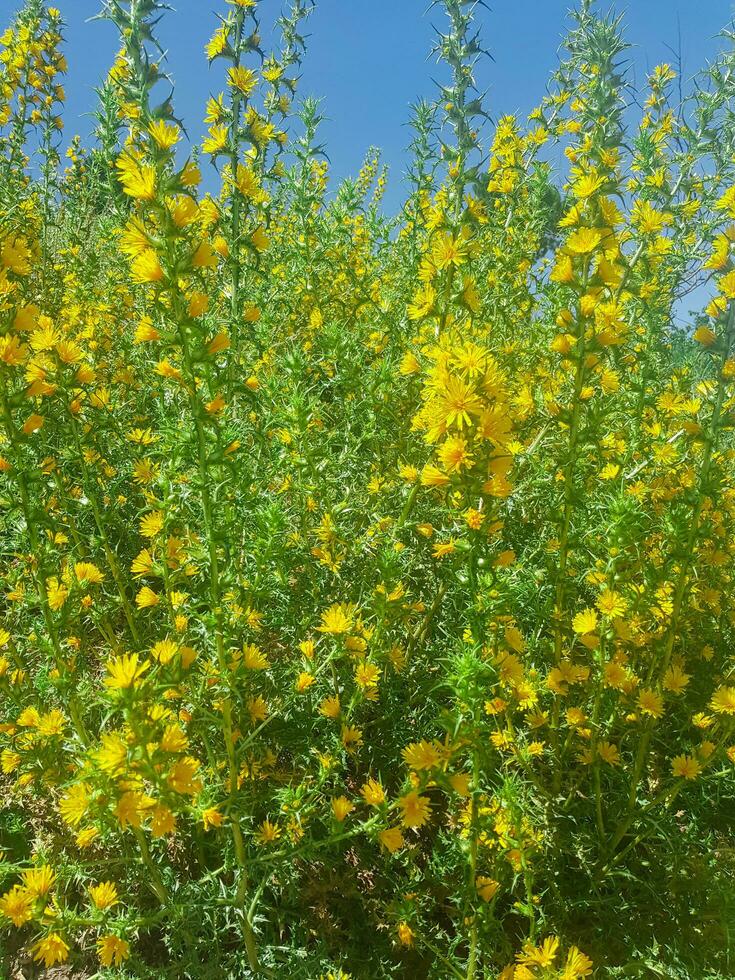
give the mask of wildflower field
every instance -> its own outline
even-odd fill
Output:
[[[94,140],[64,142],[64,11],[28,0],[0,38],[0,976],[4,978],[292,978],[296,980],[576,980],[580,978],[735,978],[735,436],[735,33],[724,30],[720,54],[686,86],[663,64],[633,91],[623,21],[588,0],[578,2],[555,75],[528,119],[485,105],[474,72],[484,53],[473,0],[436,0],[438,84],[434,99],[414,105],[405,204],[395,217],[382,204],[388,174],[372,150],[357,178],[331,186],[318,102],[298,95],[312,1],[212,0],[212,40],[201,39],[217,95],[202,101],[209,132],[201,147],[188,142],[157,36],[159,18],[178,16],[158,0],[100,0],[100,15],[118,26],[121,47],[98,91]]]

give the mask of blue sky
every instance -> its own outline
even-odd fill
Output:
[[[401,200],[400,180],[406,163],[408,104],[421,97],[433,98],[437,67],[427,56],[432,46],[433,26],[444,26],[444,15],[438,6],[427,13],[428,0],[319,0],[308,25],[310,37],[300,93],[323,97],[323,113],[329,118],[322,129],[335,177],[355,175],[369,146],[380,146],[392,175],[386,202],[391,211]],[[547,80],[555,65],[572,0],[488,0],[490,10],[477,9],[483,37],[495,60],[482,65],[479,81],[488,90],[487,107],[494,116],[509,112],[527,113],[543,96]],[[686,79],[718,50],[717,33],[731,20],[734,4],[729,0],[633,0],[617,7],[626,13],[626,36],[635,46],[631,54],[635,76],[643,82],[647,68],[673,57],[666,44],[676,49],[680,40]],[[177,11],[165,15],[159,33],[169,53],[169,68],[176,82],[176,107],[193,139],[201,138],[204,106],[207,96],[222,89],[222,63],[209,70],[202,47],[217,23],[215,12],[227,10],[224,0],[171,0]],[[114,27],[104,22],[85,22],[99,10],[99,0],[55,0],[67,23],[68,80],[67,135],[88,134],[93,124],[88,114],[94,105],[93,87],[103,78],[118,44]],[[271,20],[281,9],[281,0],[260,0],[263,21]],[[0,24],[5,25],[21,0],[0,0]]]

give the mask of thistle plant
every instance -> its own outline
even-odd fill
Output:
[[[404,206],[387,215],[384,194],[393,177],[368,139],[359,172],[336,183],[320,130],[329,103],[297,96],[312,3],[294,0],[281,13],[256,0],[227,0],[203,54],[224,89],[201,106],[209,130],[201,147],[188,145],[157,24],[175,13],[159,0],[104,0],[100,15],[116,24],[120,46],[98,88],[93,139],[72,138],[62,165],[63,12],[29,0],[0,39],[0,263],[0,951],[4,973],[130,977],[473,978],[568,980],[655,974],[700,980],[731,977],[732,851],[729,822],[735,761],[732,588],[735,530],[735,337],[733,32],[690,87],[663,63],[635,90],[623,19],[584,0],[576,8],[561,63],[531,115],[488,114],[477,81],[486,8],[472,0],[441,0],[439,97],[414,104]]]

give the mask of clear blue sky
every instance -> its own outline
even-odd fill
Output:
[[[420,97],[433,98],[437,67],[427,57],[432,45],[432,25],[443,26],[445,18],[438,6],[427,13],[428,0],[319,0],[309,23],[309,45],[300,93],[323,97],[323,111],[329,118],[323,130],[335,177],[355,175],[370,144],[380,146],[393,175],[386,205],[392,209],[401,199],[400,177],[404,169],[409,103]],[[484,40],[495,60],[482,66],[479,80],[488,90],[487,107],[494,116],[509,112],[527,113],[540,99],[556,60],[571,0],[488,0],[490,10],[477,9]],[[718,50],[717,33],[729,22],[735,5],[729,0],[631,0],[617,7],[626,13],[626,36],[635,46],[632,52],[635,76],[642,81],[648,68],[673,57],[665,45],[681,49],[687,78]],[[222,62],[210,71],[202,48],[217,23],[215,13],[227,10],[224,0],[171,0],[177,11],[166,14],[159,33],[169,53],[169,68],[176,82],[176,107],[193,139],[201,138],[204,106],[207,96],[222,89]],[[93,123],[85,114],[95,106],[93,88],[104,76],[118,44],[114,27],[104,22],[85,23],[100,7],[98,0],[55,0],[67,23],[68,80],[67,136],[89,133]],[[271,20],[280,11],[282,0],[260,0],[263,21]],[[4,27],[21,0],[0,0],[0,24]]]

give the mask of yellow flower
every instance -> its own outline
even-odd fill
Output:
[[[21,757],[19,754],[5,748],[0,755],[0,763],[3,773],[9,774],[15,771],[21,763]]]
[[[100,736],[100,748],[94,752],[94,757],[100,768],[106,773],[114,777],[119,775],[125,770],[127,763],[128,747],[126,742],[116,733],[105,733]]]
[[[460,240],[449,232],[440,236],[436,241],[432,250],[432,258],[435,265],[438,270],[442,270],[451,265],[457,267],[463,264],[467,258],[467,252],[465,243]]]
[[[211,155],[215,155],[221,152],[227,144],[228,134],[228,129],[226,125],[222,124],[218,124],[210,127],[208,137],[203,141],[202,146],[203,151]]]
[[[331,805],[335,819],[339,822],[343,822],[346,817],[355,809],[354,805],[345,795],[332,799]]]
[[[354,606],[346,603],[334,604],[322,613],[321,620],[321,625],[317,628],[321,632],[336,635],[347,633],[351,630],[354,624]]]
[[[681,693],[688,685],[690,679],[690,675],[686,674],[679,665],[672,665],[666,672],[663,679],[663,688],[675,694]]]
[[[643,689],[638,696],[638,705],[642,714],[655,718],[660,718],[664,712],[664,704],[662,696],[656,692],[650,689]]]
[[[0,898],[0,912],[13,923],[14,927],[20,927],[31,920],[34,896],[20,885],[16,885]]]
[[[91,788],[85,783],[75,784],[61,799],[58,808],[63,820],[71,826],[77,826],[81,821],[85,815],[88,809],[91,797]]]
[[[306,691],[315,683],[316,679],[311,673],[304,671],[298,674],[295,684],[295,688],[298,693],[303,693]]]
[[[180,135],[180,130],[178,126],[165,120],[161,119],[156,121],[149,126],[149,132],[158,147],[163,150],[168,150],[175,146],[179,139]]]
[[[574,616],[572,625],[575,633],[582,635],[593,633],[596,629],[598,624],[598,619],[597,614],[592,608],[588,608]]]
[[[417,771],[421,771],[439,766],[442,756],[438,743],[434,742],[421,741],[417,743],[412,743],[402,750],[402,756],[407,766]]]
[[[164,272],[156,252],[147,248],[134,258],[131,267],[131,273],[134,282],[139,284],[152,283],[163,280]]]
[[[68,597],[69,592],[68,588],[55,577],[52,577],[47,580],[46,585],[49,606],[54,611],[60,610],[64,605]]]
[[[22,875],[25,887],[29,894],[34,898],[39,898],[45,895],[50,891],[54,884],[56,877],[55,873],[49,865],[43,865],[43,866],[25,871]]]
[[[254,644],[247,644],[243,647],[242,656],[242,662],[245,667],[250,670],[263,670],[268,668],[270,664],[264,653]]]
[[[627,602],[620,594],[607,588],[598,598],[596,604],[598,609],[603,616],[610,618],[619,618],[623,616],[627,609]]]
[[[378,834],[380,842],[391,854],[395,853],[404,846],[404,840],[402,832],[399,827],[394,827],[383,830]]]
[[[34,960],[38,962],[43,962],[45,967],[49,968],[57,963],[62,963],[67,960],[69,953],[69,947],[63,939],[58,933],[51,933],[38,941],[32,948],[34,952]]]
[[[676,777],[692,780],[696,779],[701,771],[701,765],[697,759],[692,756],[682,754],[673,758],[672,763],[672,774]]]
[[[169,808],[162,804],[158,804],[151,809],[151,821],[150,825],[151,833],[154,838],[160,838],[165,836],[174,832],[176,824],[175,816]]]
[[[593,961],[577,948],[577,947],[573,946],[569,949],[565,964],[559,977],[559,980],[580,980],[592,974],[593,966]]]
[[[119,158],[117,162],[118,176],[122,185],[124,193],[133,198],[148,201],[154,200],[156,192],[156,172],[154,167],[146,164],[140,164],[130,155],[125,154]]]
[[[22,427],[24,434],[29,435],[41,429],[44,424],[44,417],[36,413],[32,413],[24,423]]]
[[[456,551],[456,542],[451,538],[446,542],[437,542],[433,547],[432,552],[433,558],[442,559],[452,554]]]
[[[142,821],[142,815],[141,810],[142,796],[139,792],[133,791],[127,791],[121,796],[116,805],[114,812],[119,822],[121,828],[124,830],[129,826],[136,828],[140,828]]]
[[[620,764],[619,750],[615,745],[605,741],[599,743],[598,748],[598,754],[603,761],[612,766],[616,766]]]
[[[360,663],[355,672],[355,681],[358,686],[363,689],[371,689],[377,686],[380,675],[380,668],[374,664],[366,663]]]
[[[207,832],[211,829],[221,827],[224,821],[224,817],[217,807],[209,807],[202,812],[202,820],[205,832]]]
[[[98,956],[102,965],[106,967],[118,966],[129,957],[129,945],[125,940],[113,935],[107,935],[98,939],[96,944],[97,948]]]
[[[343,725],[341,732],[341,740],[343,745],[347,751],[352,751],[363,744],[363,735],[361,729],[354,726]]]
[[[134,686],[150,666],[149,660],[139,663],[138,654],[131,654],[121,656],[107,662],[106,669],[109,676],[105,680],[106,686],[112,689],[124,689]]]
[[[472,385],[463,379],[451,374],[445,381],[442,387],[436,408],[439,417],[447,428],[455,426],[460,430],[472,424],[472,417],[480,415],[483,408],[483,403]]]
[[[116,887],[114,883],[108,881],[89,888],[89,894],[94,905],[97,909],[104,910],[108,909],[119,903],[118,895]]]
[[[490,902],[497,892],[500,886],[499,882],[492,878],[482,875],[478,875],[476,879],[476,886],[479,896],[486,902]]]
[[[281,836],[282,832],[278,825],[271,823],[268,819],[264,819],[255,835],[257,843],[265,846],[276,842]]]
[[[150,649],[151,656],[162,665],[165,665],[172,661],[179,651],[179,645],[168,637],[158,642]]]
[[[40,735],[46,737],[50,737],[62,735],[66,727],[67,720],[64,714],[57,709],[53,710],[44,714],[39,717],[37,725],[37,729]]]
[[[599,246],[602,241],[603,236],[601,231],[596,228],[581,227],[572,232],[566,242],[566,250],[573,255],[587,255],[595,251]]]
[[[525,965],[537,965],[543,968],[547,968],[553,965],[557,955],[559,946],[559,939],[554,936],[546,938],[539,947],[534,947],[531,942],[527,942],[524,946],[523,952],[517,955],[518,962]]]
[[[160,511],[151,511],[143,516],[140,520],[140,532],[143,536],[151,538],[155,537],[160,533],[163,528],[164,522],[164,514]]]
[[[442,465],[447,472],[459,472],[464,468],[470,467],[474,461],[474,457],[469,450],[467,441],[461,436],[454,435],[447,437],[438,450],[437,454]]]
[[[196,795],[202,789],[202,783],[200,779],[195,778],[200,766],[199,762],[195,759],[189,756],[179,760],[175,763],[168,777],[168,783],[174,791],[180,794]]]
[[[361,794],[368,805],[374,806],[378,806],[385,802],[386,796],[382,784],[377,780],[371,778],[361,787]]]
[[[711,699],[710,704],[710,708],[717,713],[735,714],[735,687],[727,687],[723,686],[717,689]]]
[[[154,607],[160,603],[160,596],[148,586],[145,586],[140,589],[135,598],[136,606],[141,609]]]
[[[93,564],[86,562],[80,562],[75,564],[74,571],[78,582],[83,585],[88,584],[100,584],[104,579],[104,574]]]
[[[257,75],[251,70],[241,65],[229,69],[228,80],[229,84],[247,96],[251,94],[257,83]]]
[[[431,801],[426,797],[422,796],[416,791],[412,791],[400,798],[398,802],[402,813],[402,823],[407,827],[420,827],[426,823],[430,818],[431,814]]]
[[[706,347],[713,346],[717,339],[716,335],[709,327],[702,325],[697,328],[694,332],[693,337],[694,340]]]
[[[331,696],[324,699],[320,705],[319,710],[323,716],[330,719],[334,719],[338,718],[341,712],[341,706],[339,696]]]

